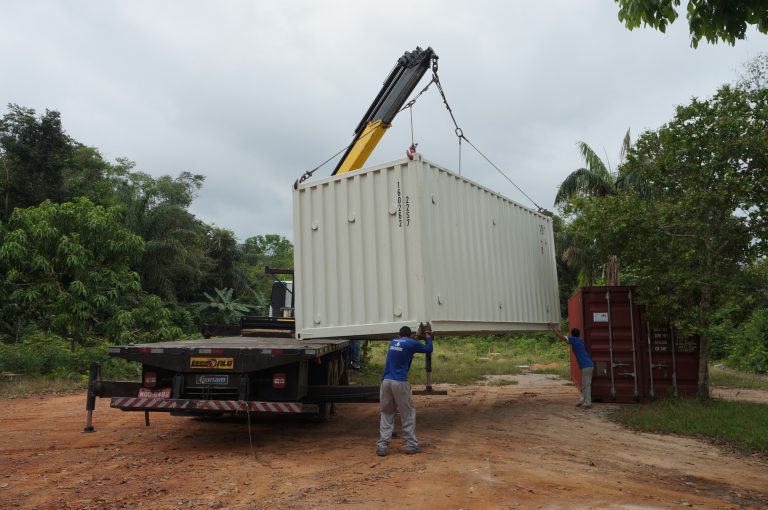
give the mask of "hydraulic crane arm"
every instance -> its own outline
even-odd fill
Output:
[[[381,89],[354,132],[354,138],[332,174],[348,172],[361,168],[391,124],[393,120],[430,66],[438,57],[430,47],[424,50],[418,47],[414,51],[405,53],[397,62],[385,81]]]

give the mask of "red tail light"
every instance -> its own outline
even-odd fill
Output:
[[[157,376],[155,372],[145,372],[143,378],[143,386],[149,388],[155,387],[157,383]]]
[[[273,388],[278,389],[280,389],[285,388],[286,384],[286,377],[285,373],[276,373],[274,374],[273,375]]]

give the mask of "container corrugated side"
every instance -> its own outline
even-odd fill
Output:
[[[547,323],[559,322],[559,311],[552,220],[417,156],[413,161],[403,160],[300,185],[294,193],[295,274],[297,332],[304,337],[392,337],[402,325],[412,326],[429,321],[437,332],[461,334],[545,329]]]

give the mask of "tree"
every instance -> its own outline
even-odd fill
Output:
[[[138,333],[147,330],[147,322],[151,322],[154,338],[175,339],[181,332],[170,324],[170,313],[160,301],[142,293],[138,275],[130,268],[141,256],[144,242],[121,224],[122,212],[119,208],[104,208],[82,198],[70,203],[56,204],[46,200],[40,206],[15,210],[0,241],[0,285],[3,290],[2,322],[12,327],[10,333],[19,339],[19,325],[32,325],[69,339],[73,349],[98,337],[120,342],[136,339]]]
[[[64,201],[64,176],[69,160],[75,149],[74,143],[62,128],[59,112],[46,110],[45,114],[38,117],[34,109],[24,108],[14,104],[8,104],[9,112],[0,119],[0,187],[2,194],[1,217],[8,218],[15,207],[35,206],[47,199],[57,202]]]
[[[583,142],[578,142],[578,146],[586,165],[570,173],[560,185],[555,198],[555,206],[562,206],[577,196],[583,196],[597,198],[613,195],[632,186],[634,182],[630,174],[616,172],[610,167],[610,163],[603,162],[590,146]],[[579,268],[579,283],[592,285],[596,262],[593,242],[587,241],[579,245],[574,243],[574,239],[566,232],[561,239],[564,243],[562,257],[570,266]],[[605,265],[606,280],[608,285],[620,285],[620,280],[618,260],[614,254],[608,254]],[[619,166],[623,162],[630,145],[630,132],[628,129],[623,140],[619,160]]]
[[[110,171],[109,178],[115,191],[116,200],[125,205],[127,224],[133,232],[141,236],[145,243],[145,251],[137,267],[144,289],[159,296],[168,301],[192,301],[197,297],[204,275],[204,266],[209,262],[206,253],[208,227],[197,219],[187,210],[204,180],[203,176],[182,172],[176,179],[166,175],[156,179],[145,173],[133,171],[134,163],[121,158]]]
[[[553,223],[554,237],[556,252],[556,266],[558,278],[559,294],[561,306],[561,315],[567,316],[567,303],[568,299],[575,289],[580,285],[587,285],[587,282],[580,281],[580,277],[582,273],[586,274],[588,272],[575,269],[588,267],[570,257],[574,254],[568,253],[569,248],[574,246],[573,236],[564,221],[558,215],[553,215]],[[590,260],[594,260],[593,256]]]
[[[702,38],[713,44],[721,40],[734,46],[736,39],[744,40],[748,26],[754,26],[760,33],[768,33],[768,4],[763,0],[689,0],[687,4],[686,15],[688,21],[692,47],[696,48]],[[645,24],[665,33],[667,25],[673,23],[678,17],[677,8],[681,5],[681,0],[615,0],[620,6],[618,17],[630,31]]]
[[[293,268],[293,245],[290,240],[278,234],[266,234],[247,238],[243,246],[243,263],[249,278],[259,293],[265,296],[270,296],[273,280],[271,276],[266,275],[264,271],[266,267],[277,268]]]
[[[744,64],[744,71],[737,83],[737,87],[745,90],[754,92],[763,89],[768,88],[768,53],[761,53]]]
[[[239,265],[243,257],[243,252],[231,230],[210,226],[207,235],[207,255],[210,263],[207,276],[206,287],[229,288],[233,289],[238,296],[254,297],[254,293],[245,270]]]
[[[630,151],[625,168],[641,177],[653,191],[649,196],[632,191],[607,197],[599,203],[583,200],[580,216],[574,220],[574,228],[586,238],[596,240],[601,254],[617,252],[633,268],[640,294],[649,306],[650,315],[658,320],[669,321],[684,335],[698,335],[700,339],[700,365],[698,392],[703,398],[709,395],[709,360],[711,341],[714,330],[713,318],[727,301],[742,292],[739,282],[744,267],[757,257],[766,255],[768,196],[765,176],[768,171],[768,90],[749,91],[724,86],[709,100],[694,99],[689,105],[679,107],[673,120],[655,132],[644,133]]]

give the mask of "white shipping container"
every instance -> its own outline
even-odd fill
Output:
[[[302,338],[340,337],[359,338],[392,338],[404,324],[414,328],[421,322],[431,322],[434,331],[443,334],[492,333],[545,330],[548,323],[560,323],[560,313],[552,219],[427,161],[417,154],[413,161],[406,159],[302,184],[294,191],[295,297],[297,334]]]

